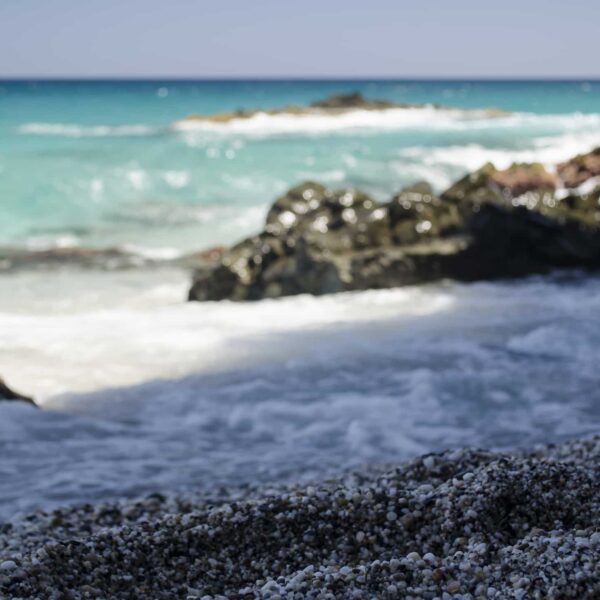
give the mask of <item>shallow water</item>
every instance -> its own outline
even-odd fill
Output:
[[[108,246],[113,244],[180,250],[227,243],[258,229],[269,204],[288,187],[310,177],[336,187],[356,185],[384,199],[402,186],[424,177],[441,190],[457,177],[491,159],[501,167],[515,160],[558,161],[600,144],[600,83],[594,81],[558,82],[295,81],[147,82],[0,82],[0,244]],[[248,121],[193,129],[176,129],[172,124],[190,113],[303,104],[339,91],[359,90],[369,97],[405,102],[436,103],[454,107],[455,111],[397,111],[393,114],[369,113],[319,118],[259,116]],[[502,118],[466,113],[462,109],[491,107],[514,112]]]
[[[3,297],[0,315],[0,363],[13,374],[12,381],[38,393],[46,410],[39,412],[24,406],[0,406],[0,515],[53,504],[227,484],[317,477],[367,462],[388,462],[447,447],[465,445],[489,447],[524,446],[598,431],[600,416],[596,352],[600,338],[600,279],[566,276],[469,285],[448,284],[320,297],[299,297],[248,304],[182,304],[183,279],[177,273],[148,274],[138,273],[130,280],[124,274],[112,298],[80,295],[77,304],[63,302],[48,289],[37,309],[27,311]],[[15,278],[30,290],[48,285],[41,275],[22,274]],[[110,276],[87,273],[86,289],[94,278]]]

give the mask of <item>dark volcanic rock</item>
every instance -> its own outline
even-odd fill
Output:
[[[404,106],[393,102],[382,100],[367,100],[360,92],[351,92],[349,93],[335,94],[323,99],[311,103],[310,106],[314,108],[327,109],[346,109],[350,108],[357,109],[363,108],[372,109],[383,109]]]
[[[36,405],[33,399],[16,392],[7,386],[3,379],[0,376],[0,401],[20,401]]]
[[[189,296],[190,300],[251,300],[304,293],[317,295],[341,291],[401,286],[447,278],[464,281],[521,276],[567,267],[600,268],[600,187],[588,194],[574,194],[564,197],[556,193],[560,180],[538,164],[516,164],[503,171],[488,165],[461,179],[438,197],[427,183],[422,182],[404,189],[386,203],[380,203],[363,192],[352,190],[332,191],[317,183],[307,182],[293,188],[275,202],[268,213],[264,231],[224,252],[218,265],[197,271]]]

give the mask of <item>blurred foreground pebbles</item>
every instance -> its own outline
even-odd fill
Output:
[[[592,600],[600,597],[600,441],[600,437],[523,452],[497,454],[468,448],[427,455],[398,466],[372,467],[309,487],[256,487],[200,493],[194,496],[167,497],[155,494],[144,500],[84,506],[37,513],[0,526],[0,597],[14,599],[82,599],[86,598],[137,599],[361,599],[567,599]]]

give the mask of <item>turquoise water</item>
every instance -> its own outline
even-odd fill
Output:
[[[133,245],[142,248],[185,250],[229,242],[259,228],[267,206],[290,185],[311,177],[333,186],[358,186],[382,198],[405,184],[424,177],[440,189],[465,172],[491,160],[501,165],[516,160],[540,160],[551,163],[600,143],[600,82],[538,82],[266,81],[145,81],[0,82],[0,244],[39,246],[74,244],[86,246]],[[302,104],[337,92],[360,91],[366,96],[406,102],[436,103],[459,108],[497,107],[516,113],[504,118],[468,118],[460,113],[368,123],[346,121],[301,123],[290,116],[286,122],[267,120],[250,129],[223,127],[218,130],[180,131],[171,125],[189,113]]]

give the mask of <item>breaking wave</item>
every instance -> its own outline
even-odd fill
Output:
[[[200,119],[190,119],[178,121],[172,125],[173,130],[185,133],[198,134],[230,134],[254,136],[263,136],[287,134],[321,134],[338,131],[422,129],[471,129],[475,130],[523,128],[543,129],[554,128],[580,131],[593,126],[600,127],[600,114],[589,114],[573,113],[565,115],[539,115],[528,113],[505,114],[491,110],[443,109],[425,106],[417,108],[405,108],[378,110],[358,110],[336,115],[320,114],[271,114],[259,112],[250,117],[233,119],[226,122],[218,122]]]

